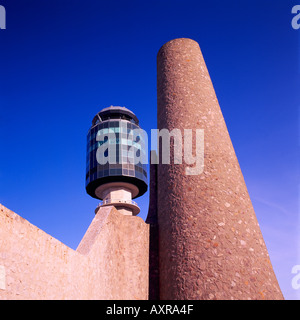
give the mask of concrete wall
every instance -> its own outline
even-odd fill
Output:
[[[139,217],[121,215],[114,207],[101,208],[96,215],[76,251],[63,244],[5,207],[0,204],[0,299],[148,299],[148,272],[149,264],[148,260],[149,250],[149,226]]]

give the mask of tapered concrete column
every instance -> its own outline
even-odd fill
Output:
[[[212,83],[198,44],[191,39],[176,39],[167,43],[160,49],[157,59],[158,129],[180,129],[183,136],[184,129],[194,129],[192,145],[195,151],[196,140],[195,129],[204,129],[204,171],[197,175],[186,175],[187,164],[172,164],[173,154],[171,149],[171,164],[159,164],[157,178],[158,191],[157,196],[159,235],[159,257],[160,299],[283,299],[256,217],[215,93]]]

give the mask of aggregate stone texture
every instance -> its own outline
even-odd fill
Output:
[[[149,263],[148,259],[149,235],[149,226],[139,217],[121,215],[114,207],[104,207],[99,210],[78,247],[77,250],[73,250],[30,223],[12,211],[0,205],[0,300],[6,299],[19,300],[70,300],[83,299],[87,300],[98,299],[107,300],[111,299],[122,300],[148,299],[148,277]]]
[[[149,300],[159,300],[159,256],[158,252],[159,244],[159,237],[157,215],[157,164],[151,163],[150,166],[150,179],[149,190],[150,192],[149,209],[146,221],[149,225],[149,287]],[[155,151],[151,151],[151,154],[154,153],[156,154]]]
[[[171,129],[178,128],[183,134],[183,129],[204,129],[204,171],[198,175],[185,175],[186,164],[173,164],[173,155],[171,151],[171,165],[159,163],[157,177],[157,202],[159,233],[159,265],[160,299],[283,299],[253,207],[218,102],[211,80],[198,43],[190,39],[174,39],[165,44],[157,54],[158,129]],[[195,148],[196,143],[194,130],[192,143]]]

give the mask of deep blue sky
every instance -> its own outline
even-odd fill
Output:
[[[86,135],[94,115],[104,107],[115,105],[126,106],[136,113],[142,127],[150,133],[150,128],[156,128],[156,55],[160,47],[169,40],[181,37],[192,38],[200,44],[252,201],[282,290],[287,299],[300,297],[300,291],[291,288],[291,268],[300,262],[298,203],[298,136],[300,31],[291,28],[291,9],[298,1],[278,0],[225,1],[179,0],[142,1],[56,0],[0,0],[0,4],[5,6],[7,14],[7,29],[0,32],[0,202],[49,234],[75,249],[92,220],[97,202],[84,192]],[[148,208],[148,193],[137,200],[142,210],[141,217],[145,219]]]

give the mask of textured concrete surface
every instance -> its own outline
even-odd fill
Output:
[[[159,300],[159,237],[157,213],[157,164],[152,163],[150,166],[150,180],[149,191],[150,195],[149,204],[149,209],[146,221],[149,225],[149,243],[150,241],[149,248],[149,300]],[[156,156],[156,152],[152,150],[151,153]]]
[[[159,259],[160,299],[282,299],[283,297],[273,270],[269,257],[227,129],[199,46],[195,41],[188,39],[176,39],[165,44],[160,50],[157,57],[158,129],[196,129],[204,129],[204,172],[197,176],[185,175],[186,164],[164,165],[159,163],[157,176],[158,190]],[[195,147],[195,133],[192,143]]]
[[[148,299],[148,275],[149,263],[148,259],[149,237],[149,226],[139,217],[121,215],[114,207],[101,208],[96,215],[76,251],[63,244],[5,207],[0,204],[0,299]]]

